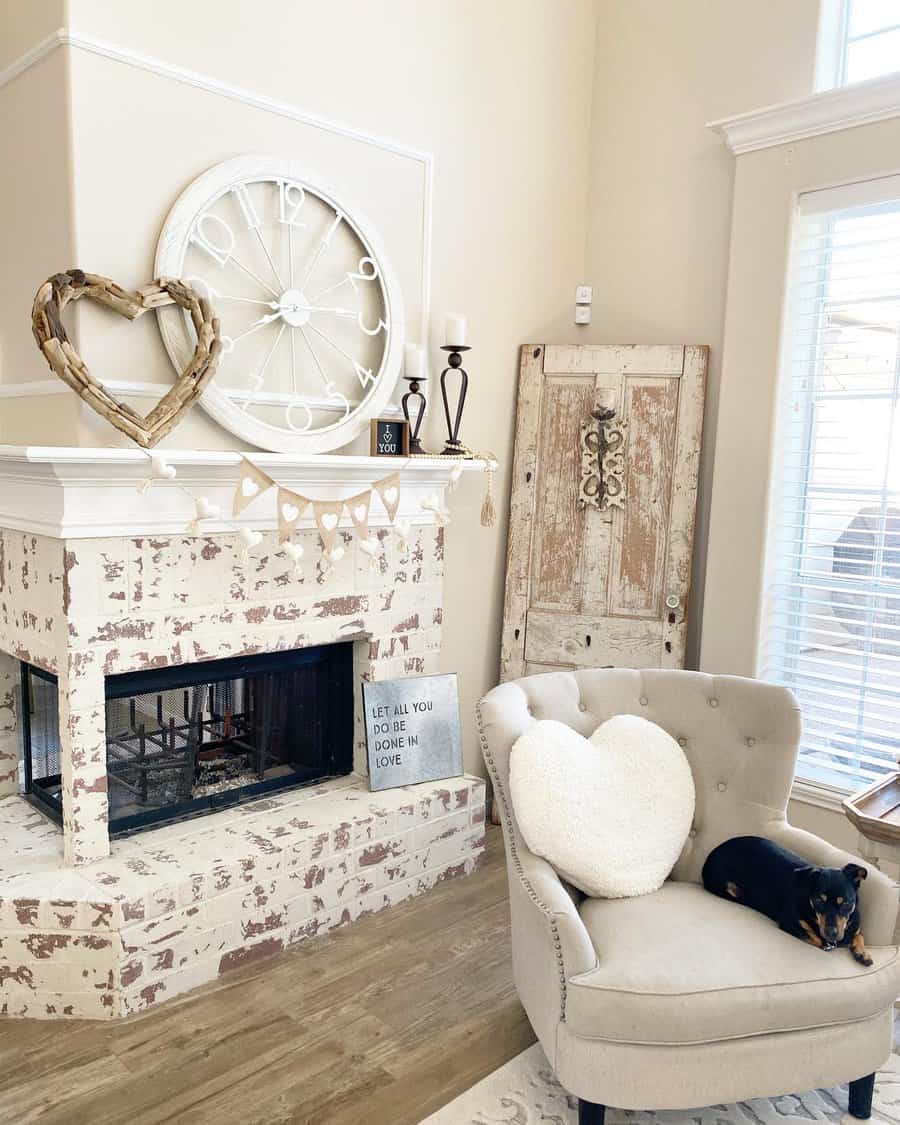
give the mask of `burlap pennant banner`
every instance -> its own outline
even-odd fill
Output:
[[[312,506],[313,512],[323,546],[323,551],[329,555],[333,547],[338,526],[344,509],[345,501],[324,501],[312,500]]]
[[[288,540],[296,529],[296,525],[304,513],[313,501],[305,496],[279,486],[276,503],[280,542],[284,543]]]
[[[400,500],[400,472],[394,472],[374,483],[373,487],[378,493],[386,510],[389,520],[392,524],[399,508]]]
[[[377,493],[384,507],[390,524],[396,525],[401,499],[401,473],[396,471],[375,482],[371,488],[343,500],[317,500],[278,485],[276,481],[246,458],[241,458],[238,482],[233,501],[233,516],[237,517],[254,499],[273,488],[277,488],[276,508],[280,542],[284,544],[290,541],[300,521],[311,507],[322,544],[323,553],[330,557],[333,552],[344,550],[335,546],[340,522],[346,508],[360,542],[376,548],[378,542],[371,538],[369,525],[373,492]],[[447,520],[436,495],[422,502],[422,509],[433,511],[439,526]],[[403,528],[397,528],[402,540],[406,538]]]
[[[241,461],[239,479],[235,494],[233,505],[233,517],[239,516],[243,509],[257,497],[275,485],[273,479],[259,469],[244,457]]]
[[[366,540],[369,533],[368,529],[369,513],[372,496],[371,489],[349,498],[345,502],[350,514],[352,521],[360,540]]]

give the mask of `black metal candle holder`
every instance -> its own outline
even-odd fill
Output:
[[[427,453],[420,443],[419,436],[426,408],[426,399],[424,393],[420,388],[420,383],[426,381],[426,376],[403,376],[410,383],[409,390],[401,397],[401,405],[404,416],[409,426],[409,453],[415,455],[422,455]],[[419,401],[418,409],[414,422],[410,415],[409,402],[416,397]]]
[[[460,457],[465,456],[466,450],[459,438],[459,432],[468,386],[468,374],[462,366],[462,353],[471,349],[466,345],[444,345],[441,349],[448,353],[448,366],[443,370],[440,378],[442,395],[448,430],[448,437],[441,455]],[[455,417],[452,421],[448,397],[447,384],[447,375],[452,371],[458,371],[460,380]]]

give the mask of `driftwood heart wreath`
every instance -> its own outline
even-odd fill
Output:
[[[70,386],[95,411],[144,448],[151,448],[176,425],[182,415],[191,407],[215,373],[221,351],[220,326],[208,302],[181,280],[160,280],[131,293],[104,277],[74,269],[53,275],[38,289],[32,309],[32,328],[37,344],[54,373]],[[197,342],[193,356],[174,384],[145,417],[114,398],[92,374],[68,338],[60,316],[68,303],[86,297],[133,321],[151,310],[174,303],[189,312],[197,335]]]

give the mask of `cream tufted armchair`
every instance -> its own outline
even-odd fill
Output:
[[[900,990],[899,950],[891,944],[897,910],[897,891],[890,879],[871,867],[861,893],[862,929],[875,964],[863,969],[845,949],[825,953],[780,931],[768,918],[705,892],[699,882],[703,861],[714,846],[733,835],[752,834],[768,836],[818,865],[842,866],[854,858],[786,822],[785,814],[801,727],[799,708],[790,691],[754,680],[681,671],[616,669],[549,673],[499,685],[480,702],[478,713],[483,752],[499,804],[508,861],[515,985],[537,1036],[563,1087],[579,1097],[581,1125],[600,1125],[606,1104],[627,1109],[679,1109],[850,1083],[850,1113],[869,1117],[874,1073],[889,1055],[892,1041],[892,1005]],[[587,736],[604,720],[621,712],[643,716],[663,727],[680,742],[690,762],[696,786],[696,820],[672,876],[657,893],[631,899],[587,900],[562,883],[550,866],[527,849],[517,827],[508,784],[510,751],[517,738],[537,719],[558,719]]]

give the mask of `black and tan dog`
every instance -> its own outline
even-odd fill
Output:
[[[860,882],[868,876],[865,868],[851,862],[841,869],[811,866],[801,857],[762,837],[744,836],[727,840],[710,853],[701,872],[704,888],[719,896],[731,899],[767,915],[784,931],[825,950],[846,945],[856,960],[867,967],[873,963],[866,950],[860,924],[858,893]]]

